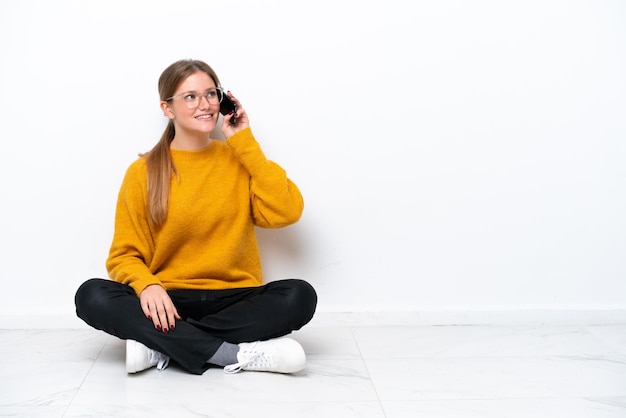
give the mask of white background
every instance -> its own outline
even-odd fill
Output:
[[[166,123],[158,104],[157,79],[164,67],[181,58],[200,58],[215,68],[223,84],[242,100],[251,118],[252,129],[269,157],[282,165],[304,193],[306,208],[301,222],[284,229],[259,231],[267,280],[296,276],[312,282],[319,294],[318,312],[445,312],[553,310],[626,310],[626,3],[622,1],[310,1],[158,1],[0,0],[0,102],[1,140],[0,185],[0,326],[75,324],[73,298],[76,288],[89,277],[106,277],[104,262],[110,245],[116,195],[126,167],[157,141]]]

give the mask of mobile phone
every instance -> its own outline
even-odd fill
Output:
[[[222,115],[226,115],[230,113],[231,111],[236,114],[237,110],[237,107],[235,103],[224,93],[222,100],[220,104],[220,112]],[[231,125],[236,123],[236,119],[233,114],[233,116],[230,120]]]

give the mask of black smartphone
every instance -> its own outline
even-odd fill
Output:
[[[226,115],[230,113],[231,111],[236,114],[237,108],[237,107],[235,103],[224,93],[222,100],[220,104],[220,112],[222,115]],[[236,123],[236,119],[233,114],[233,116],[230,120],[231,125]]]

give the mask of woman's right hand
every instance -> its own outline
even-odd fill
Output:
[[[236,104],[237,112],[236,114],[229,113],[228,115],[224,115],[221,130],[223,134],[226,139],[233,135],[237,132],[249,127],[249,120],[246,112],[241,103],[238,99],[234,97],[230,91],[226,92],[226,93],[231,100]],[[236,118],[236,123],[232,125],[231,120],[232,118]]]
[[[164,288],[157,284],[153,284],[146,287],[140,294],[140,301],[142,309],[147,318],[152,320],[154,325],[157,330],[161,330],[166,333],[175,328],[175,319],[181,319],[171,299]]]

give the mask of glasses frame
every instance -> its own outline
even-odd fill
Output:
[[[202,94],[198,93],[194,91],[187,91],[176,94],[164,100],[167,102],[171,101],[176,98],[183,96],[187,94],[194,94],[198,96],[198,100],[197,105],[189,107],[189,102],[183,101],[187,106],[187,107],[191,109],[199,107],[201,104],[203,96],[209,104],[212,104],[208,96],[212,91],[214,89],[210,89]],[[223,87],[216,87],[214,88],[218,95],[219,99],[217,104],[221,104],[224,98],[225,94]]]

